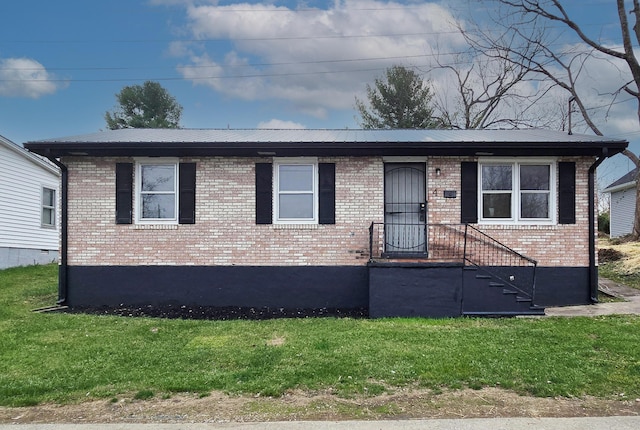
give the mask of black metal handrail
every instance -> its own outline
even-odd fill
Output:
[[[537,261],[516,251],[471,225],[465,223],[465,235],[464,256],[465,262],[483,269],[506,284],[510,288],[514,289],[521,295],[531,299],[535,299]]]
[[[535,282],[537,261],[518,252],[469,224],[418,224],[374,223],[369,226],[369,250],[370,260],[398,258],[421,258],[427,261],[459,261],[466,266],[471,265],[486,271],[522,296],[533,299],[535,295]],[[409,248],[403,248],[402,243],[410,242],[401,237],[405,230],[409,234],[418,235]],[[415,245],[420,243],[423,236],[422,249],[416,249]]]
[[[464,225],[446,224],[374,223],[369,226],[369,254],[371,259],[388,258],[418,257],[451,261],[462,261],[464,249]]]

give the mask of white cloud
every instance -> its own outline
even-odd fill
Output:
[[[51,82],[51,76],[47,71],[42,64],[32,59],[24,58],[8,58],[6,59],[0,59],[0,96],[37,98],[54,93],[58,88],[55,82]]]
[[[442,5],[447,3],[409,2],[404,4],[385,0],[344,0],[329,4],[325,9],[302,6],[295,8],[274,5],[268,0],[258,3],[249,2],[218,5],[216,1],[154,0],[156,4],[182,5],[187,16],[186,26],[182,31],[195,41],[174,43],[169,49],[170,54],[182,60],[178,71],[196,85],[204,86],[230,98],[245,100],[269,100],[284,101],[290,109],[317,118],[327,118],[329,110],[354,108],[354,96],[366,100],[365,87],[392,65],[414,66],[426,71],[435,65],[434,52],[442,63],[456,64],[455,57],[446,53],[464,52],[467,46],[454,27],[455,17]],[[589,59],[579,79],[589,106],[607,106],[611,101],[611,94],[625,81],[625,65],[617,62]],[[596,113],[596,118],[605,133],[613,134],[637,131],[636,106],[631,102],[615,104]],[[555,88],[538,106],[526,113],[541,118],[550,116],[566,117],[568,94]],[[455,106],[455,82],[440,72],[432,72],[428,76],[437,92],[450,107]],[[518,85],[519,94],[534,94],[539,89],[536,83],[528,82]],[[575,132],[587,131],[574,114]],[[505,104],[507,111],[524,107]],[[629,97],[622,93],[618,100]]]
[[[260,122],[257,127],[259,129],[305,129],[306,127],[302,124],[291,121],[282,120],[278,119],[272,119],[268,121]]]
[[[222,6],[212,5],[187,5],[188,30],[196,41],[189,46],[172,46],[171,53],[186,58],[177,70],[197,85],[207,86],[225,95],[246,100],[275,99],[288,101],[297,110],[319,118],[326,117],[328,109],[349,109],[354,107],[354,95],[364,96],[365,85],[384,73],[385,69],[395,64],[410,66],[428,64],[430,54],[436,46],[445,51],[461,45],[463,41],[453,28],[454,18],[446,9],[435,3],[416,3],[406,4],[376,0],[347,0],[333,3],[326,9],[307,8],[291,9],[266,2],[257,4],[243,3]],[[220,45],[229,47],[221,53]]]

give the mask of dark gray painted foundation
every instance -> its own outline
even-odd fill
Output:
[[[539,305],[544,306],[561,306],[591,304],[589,282],[589,267],[538,267],[536,274],[536,300]]]
[[[455,317],[471,311],[482,313],[517,313],[525,310],[522,303],[511,307],[514,298],[504,298],[495,288],[487,290],[487,281],[472,281],[467,269],[458,263],[446,264],[398,264],[372,263],[368,266],[315,266],[293,267],[243,266],[69,266],[67,274],[68,283],[66,304],[70,306],[94,306],[185,305],[223,307],[255,307],[320,309],[324,308],[345,309],[368,308],[370,317]],[[539,267],[537,273],[536,306],[559,306],[590,303],[589,292],[588,267],[565,268]]]
[[[296,308],[334,308],[347,309],[368,307],[368,290],[367,267],[359,266],[320,267],[311,266],[297,267],[219,266],[69,266],[68,271],[67,304],[71,306],[179,305]]]
[[[453,317],[461,315],[462,292],[462,272],[463,268],[461,264],[443,265],[431,265],[427,263],[412,265],[372,265],[369,270],[369,316],[373,318],[388,317]]]

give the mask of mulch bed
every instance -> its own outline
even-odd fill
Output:
[[[200,306],[171,305],[155,306],[151,305],[139,306],[122,306],[100,307],[77,306],[68,308],[65,312],[104,315],[111,315],[129,317],[151,317],[173,319],[224,320],[263,320],[279,318],[304,318],[333,317],[368,318],[368,308],[343,309],[333,308],[307,309],[294,309],[263,307],[222,307]]]

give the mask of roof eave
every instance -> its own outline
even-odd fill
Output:
[[[604,143],[600,142],[452,142],[305,142],[207,142],[203,143],[177,142],[119,142],[115,143],[75,142],[26,142],[25,147],[31,151],[46,157],[87,156],[101,157],[114,156],[171,156],[175,157],[204,156],[372,156],[399,155],[462,156],[480,156],[484,155],[503,156],[538,156],[542,155],[569,156],[611,156],[623,151],[627,145],[625,141]]]
[[[9,150],[17,154],[33,164],[43,169],[44,169],[57,176],[60,176],[60,172],[58,168],[47,160],[40,158],[37,152],[32,153],[20,147],[15,143],[1,136],[0,137],[0,142]]]
[[[636,181],[631,181],[611,187],[608,187],[602,190],[603,193],[612,193],[622,191],[628,189],[635,188],[635,187],[637,183]]]

